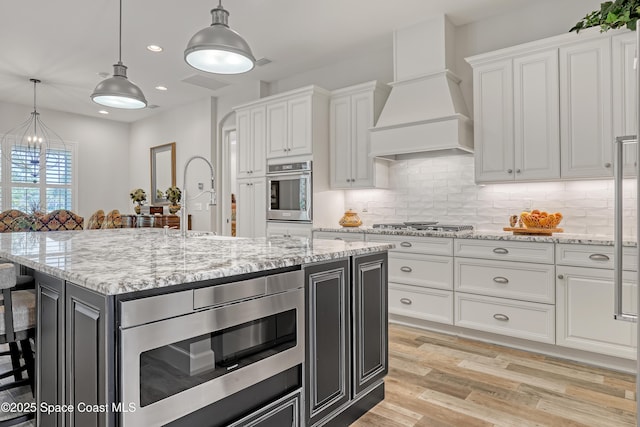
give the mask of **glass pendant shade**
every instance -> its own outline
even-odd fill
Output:
[[[191,66],[202,71],[219,74],[238,74],[247,72],[253,69],[255,65],[255,59],[247,42],[236,32],[228,27],[228,12],[220,5],[211,11],[213,21],[212,25],[197,32],[190,40],[184,52],[185,61]]]
[[[104,106],[123,109],[138,109],[146,107],[147,102],[141,89],[127,78],[126,73],[127,67],[120,62],[114,65],[114,71],[113,76],[102,81],[97,85],[91,96],[92,101]]]

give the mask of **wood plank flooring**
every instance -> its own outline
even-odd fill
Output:
[[[351,427],[484,427],[493,426],[614,427],[635,426],[635,376],[560,359],[456,337],[397,325],[389,325],[389,374],[386,378],[386,398]]]

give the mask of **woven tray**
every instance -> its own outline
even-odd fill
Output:
[[[561,228],[537,228],[515,227],[504,227],[503,230],[506,231],[511,231],[515,235],[533,235],[550,236],[554,233],[561,233],[565,231]]]

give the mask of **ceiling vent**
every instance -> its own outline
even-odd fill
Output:
[[[194,74],[182,80],[183,82],[215,91],[229,85],[229,83],[223,82],[210,77],[198,74]]]

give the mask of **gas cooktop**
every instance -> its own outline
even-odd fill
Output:
[[[393,230],[412,230],[423,231],[446,232],[450,232],[471,231],[475,228],[471,225],[466,225],[444,224],[434,221],[425,221],[421,222],[416,222],[388,223],[373,224],[373,228]]]

